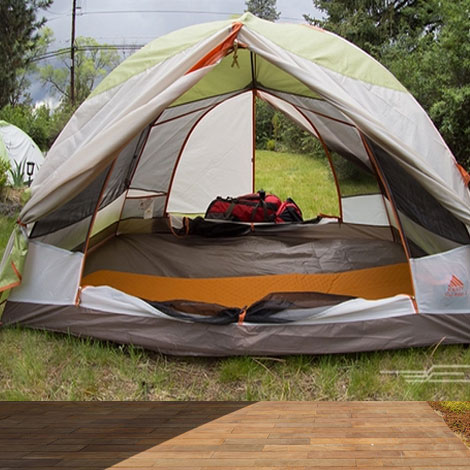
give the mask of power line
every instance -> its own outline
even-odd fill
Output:
[[[77,52],[83,51],[81,52],[100,50],[137,50],[143,47],[145,44],[117,44],[113,45],[99,45],[77,46],[73,49]],[[47,52],[39,56],[30,59],[30,62],[36,62],[64,55],[70,54],[70,47],[69,47]]]
[[[207,11],[195,10],[162,10],[148,9],[146,10],[103,10],[85,11],[77,12],[77,16],[82,16],[102,14],[130,14],[153,13],[185,14],[195,14],[218,15],[225,15],[229,16],[242,14],[239,12]],[[298,18],[282,16],[281,15],[280,19],[296,21],[304,21],[304,18]],[[65,13],[59,15],[54,18],[47,19],[51,21],[58,19],[69,16],[72,16],[72,13]]]

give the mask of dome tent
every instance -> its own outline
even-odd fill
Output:
[[[79,108],[56,141],[32,188],[32,196],[24,208],[2,261],[2,283],[7,301],[1,321],[130,343],[173,354],[227,355],[348,352],[432,344],[443,339],[448,343],[470,343],[468,283],[470,279],[470,198],[467,173],[461,169],[425,112],[401,84],[370,56],[336,35],[303,25],[273,24],[246,13],[237,20],[193,26],[156,39],[117,67]],[[252,192],[255,171],[254,134],[255,97],[265,100],[320,140],[329,158],[331,150],[362,167],[377,183],[376,194],[347,196],[337,178],[340,218],[323,218],[319,224],[285,225],[259,224],[243,236],[215,238],[192,235],[181,239],[171,235],[167,222],[170,213],[201,213],[213,197]]]
[[[15,170],[17,165],[21,165],[24,169],[24,180],[28,179],[27,168],[28,163],[31,167],[31,177],[33,180],[44,160],[44,156],[34,141],[23,131],[19,128],[5,121],[0,120],[0,158],[10,162],[12,170]],[[11,174],[8,181],[12,182]]]

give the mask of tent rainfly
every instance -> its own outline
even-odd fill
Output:
[[[5,121],[0,120],[0,158],[10,162],[12,170],[16,171],[17,167],[22,171],[25,182],[28,178],[34,179],[38,171],[44,160],[44,156],[34,141],[23,131],[19,128]],[[9,183],[13,182],[12,178],[10,173],[9,178]]]
[[[221,355],[353,352],[447,343],[470,343],[470,198],[467,173],[461,168],[425,112],[407,90],[385,68],[361,50],[332,33],[304,25],[274,24],[246,14],[235,20],[203,24],[186,28],[156,39],[115,68],[78,109],[60,135],[32,185],[32,197],[24,207],[2,260],[3,322],[135,344],[166,353],[188,355]],[[280,110],[321,142],[335,175],[332,151],[363,169],[377,185],[374,194],[350,195],[340,178],[336,177],[340,217],[323,217],[318,223],[237,225],[237,236],[209,237],[199,233],[176,238],[167,224],[171,214],[201,214],[214,197],[247,193],[254,191],[254,115],[257,98]],[[204,221],[211,233],[228,223]]]

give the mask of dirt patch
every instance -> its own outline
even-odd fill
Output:
[[[470,448],[470,401],[462,402],[443,401],[441,402],[429,402],[430,406],[434,409],[441,415],[448,426],[452,430],[463,440],[466,445]]]
[[[21,210],[25,201],[27,200],[28,196],[27,191],[29,191],[28,188],[19,188],[19,189],[8,187],[4,187],[0,189],[0,214],[9,217],[16,217]]]

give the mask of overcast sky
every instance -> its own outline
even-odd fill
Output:
[[[99,43],[118,44],[145,44],[155,38],[177,29],[194,24],[227,19],[234,15],[242,14],[245,9],[245,0],[81,0],[77,0],[76,36],[94,37]],[[54,0],[52,6],[43,13],[47,20],[47,26],[54,31],[55,42],[49,47],[51,51],[70,46],[73,0]],[[318,12],[313,6],[312,0],[277,0],[277,10],[281,12],[280,22],[292,22],[301,23],[305,22],[302,15],[306,13],[318,17]],[[58,103],[58,97],[53,95],[36,78],[29,89],[35,102],[44,102],[52,106]],[[61,64],[57,61],[49,61],[56,66]]]
[[[133,43],[144,44],[157,37],[177,29],[193,24],[226,19],[235,14],[241,14],[245,9],[245,0],[240,0],[77,0],[76,36],[92,36],[101,42],[116,43]],[[63,47],[70,44],[72,0],[54,0],[53,4],[45,15],[48,20],[48,26],[53,29],[57,41],[56,46]],[[277,0],[277,10],[281,12],[281,21],[292,22],[304,22],[302,14],[307,13],[313,15],[318,14],[314,8],[312,0]]]

